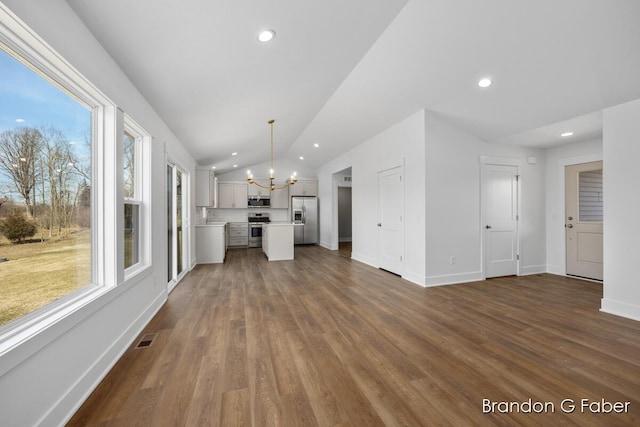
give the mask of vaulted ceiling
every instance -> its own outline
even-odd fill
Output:
[[[229,171],[234,163],[242,167],[269,160],[269,119],[275,119],[276,157],[286,157],[315,168],[422,108],[429,109],[469,133],[489,142],[543,147],[601,136],[601,109],[640,97],[640,1],[563,0],[542,0],[327,0],[320,2],[273,0],[162,0],[66,0],[202,167],[216,165],[219,171]],[[269,44],[257,41],[258,31],[268,28],[275,30],[276,36]],[[478,88],[477,81],[486,76],[494,81],[488,89]],[[575,133],[570,139],[558,136],[567,129]]]

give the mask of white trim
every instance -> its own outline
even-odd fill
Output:
[[[116,229],[114,216],[116,212],[113,201],[117,186],[113,179],[115,171],[115,151],[114,142],[117,125],[116,105],[0,2],[0,46],[32,70],[91,110],[92,139],[91,144],[92,178],[91,236],[92,278],[93,285],[89,283],[85,287],[0,328],[0,354],[2,358],[1,369],[5,371],[15,366],[12,356],[16,354],[15,349],[21,347],[20,353],[36,351],[44,345],[41,338],[46,330],[56,327],[69,316],[104,294],[117,283],[117,250],[113,236]]]
[[[611,314],[631,319],[633,320],[640,321],[640,306],[629,304],[625,302],[617,301],[606,298],[602,298],[600,311]]]
[[[373,267],[378,268],[377,261],[376,259],[367,256],[359,253],[353,252],[352,251],[351,259],[362,263]]]
[[[138,262],[124,270],[124,279],[126,280],[134,276],[142,269],[151,264],[152,260],[151,254],[152,250],[151,225],[152,221],[151,214],[152,199],[151,182],[152,169],[151,164],[151,155],[152,135],[125,113],[123,119],[124,124],[122,136],[118,138],[122,160],[124,151],[123,143],[125,131],[134,137],[135,143],[134,198],[121,198],[121,211],[124,216],[124,204],[134,204],[139,206],[139,226],[138,247],[139,255]],[[120,177],[124,186],[124,180],[121,164]],[[118,236],[124,236],[124,220],[122,226],[122,231]],[[124,258],[124,248],[121,254]]]
[[[413,283],[418,285],[422,287],[426,287],[426,277],[420,274],[413,273],[411,272],[405,271],[405,272],[402,276],[402,278]]]
[[[472,282],[481,281],[485,280],[482,271],[474,272],[447,275],[431,276],[426,277],[426,281],[425,286],[427,287],[456,284]]]
[[[519,276],[523,276],[530,275],[546,273],[547,271],[547,266],[545,265],[535,265],[533,266],[521,266],[520,270],[518,274]]]

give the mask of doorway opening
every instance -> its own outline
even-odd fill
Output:
[[[339,250],[340,255],[351,259],[353,238],[352,229],[353,220],[352,219],[352,168],[349,167],[332,174],[333,188],[333,225],[332,250]]]
[[[342,186],[338,185],[338,236],[339,250],[341,255],[349,258],[351,257],[352,241],[352,190],[351,186]],[[351,176],[344,176],[344,178],[348,178],[350,183]]]

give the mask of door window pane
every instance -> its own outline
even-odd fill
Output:
[[[579,221],[584,222],[603,222],[603,178],[602,169],[598,170],[579,172],[578,180],[579,196]]]

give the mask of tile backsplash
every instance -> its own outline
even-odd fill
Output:
[[[268,208],[262,209],[258,208],[252,209],[206,209],[206,217],[199,218],[200,223],[207,222],[247,222],[247,219],[250,213],[269,213],[271,221],[286,221],[289,219],[288,214],[288,209],[278,209]]]

